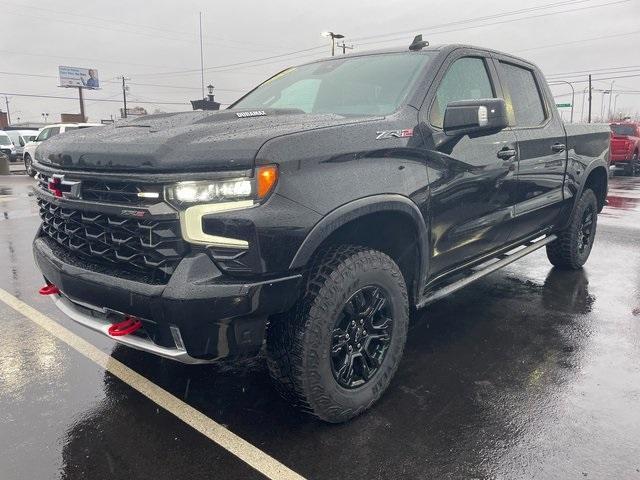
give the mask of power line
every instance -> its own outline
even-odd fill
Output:
[[[607,72],[621,69],[625,69],[640,68],[640,65],[628,65],[630,66],[607,67],[598,68],[592,69],[563,72],[554,73],[550,74],[546,74],[546,78],[553,76],[564,75],[584,73],[588,73],[602,71],[607,71]]]
[[[59,15],[90,19],[108,23],[114,23],[121,25],[129,26],[137,29],[142,28],[164,33],[171,33],[182,36],[193,37],[193,32],[180,31],[168,29],[165,27],[160,27],[147,24],[124,22],[119,19],[112,19],[69,12],[62,12],[58,10],[42,8],[41,6],[33,7],[32,5],[12,3],[13,2],[2,1],[0,3],[11,6],[18,7],[22,9],[27,9],[53,13]],[[222,37],[211,35],[204,35],[205,38],[215,39],[220,42],[234,43],[240,45],[254,45],[259,47],[265,45],[262,43],[255,43],[244,41],[238,41]],[[196,38],[184,39],[193,42]],[[244,47],[243,49],[255,50],[255,48],[248,48]],[[211,44],[211,42],[204,42]]]
[[[556,44],[552,44],[534,47],[519,50],[516,52],[524,52],[554,47],[559,46],[563,46],[571,44],[580,44],[589,41],[611,38],[633,35],[640,33],[640,30],[636,31],[628,32],[627,33],[615,34],[603,36],[588,38],[580,40],[564,42]],[[613,3],[619,3],[618,1]]]
[[[556,12],[552,12],[535,15],[529,15],[513,19],[504,20],[488,23],[484,23],[480,25],[473,25],[437,32],[430,32],[429,35],[437,35],[456,32],[465,30],[480,28],[508,23],[516,22],[524,20],[528,20],[536,18],[540,18],[560,14],[597,8],[630,2],[632,0],[618,0],[611,2],[564,10]],[[366,45],[380,43],[386,43],[404,39],[404,37],[400,37],[398,38],[361,43],[357,45]],[[418,30],[428,31],[430,27],[423,27],[425,28],[413,30],[411,32],[420,31]],[[474,23],[471,19],[468,23]]]
[[[44,98],[59,99],[72,100],[77,101],[77,97],[71,97],[50,95],[32,94],[13,93],[5,92],[0,92],[0,95],[4,95],[20,97]],[[148,101],[138,102],[139,103],[145,103],[161,105],[187,105],[189,102],[176,102]],[[91,102],[100,102],[121,103],[121,100],[114,100],[107,98],[103,99],[92,99]]]
[[[430,35],[435,35],[460,31],[472,28],[480,28],[488,26],[537,18],[608,6],[630,2],[632,0],[616,0],[616,1],[593,5],[536,15],[531,15],[479,25],[463,27],[440,32],[431,32]],[[248,65],[265,60],[287,57],[299,53],[303,53],[325,48],[325,46],[314,47],[278,55],[229,64],[209,67],[205,70],[214,70],[243,65]],[[489,16],[475,18],[450,23],[462,25],[493,18],[498,18],[516,14],[512,12],[505,12]],[[441,24],[400,32],[396,32],[368,37],[365,38],[380,38],[386,36],[396,35],[400,33],[404,34],[420,30],[427,31],[443,27],[448,24]],[[593,0],[573,0],[553,5],[549,4],[529,9],[520,9],[522,10],[545,9],[557,7],[557,5],[568,5],[587,2]],[[191,69],[185,70],[139,74],[137,75],[170,75],[197,72],[198,70]],[[378,43],[386,43],[400,39],[391,39],[360,43],[359,45],[364,45]]]
[[[414,33],[417,31],[428,31],[430,34],[433,29],[445,28],[450,26],[466,24],[486,20],[490,20],[507,16],[511,16],[532,11],[542,10],[561,6],[588,2],[594,0],[568,0],[566,1],[560,2],[533,7],[498,13],[481,17],[477,17],[439,24],[432,25],[425,27],[416,28],[409,30],[398,31],[385,34],[380,34],[362,37],[351,38],[350,40],[356,42],[363,40],[367,40],[398,35],[406,35]]]
[[[129,85],[160,87],[173,89],[196,90],[200,90],[200,88],[174,85],[158,84],[135,82],[128,82]],[[56,79],[59,77],[55,75],[36,74],[20,72],[10,72],[0,71],[0,75],[20,76],[44,78],[52,78]],[[245,92],[247,90],[235,89],[216,88],[217,91],[239,93]],[[103,80],[102,79],[101,84],[113,84],[120,83],[119,81]]]

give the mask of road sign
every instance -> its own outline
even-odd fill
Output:
[[[555,105],[557,106],[555,107],[562,108],[570,108],[572,106],[571,103],[560,103]]]

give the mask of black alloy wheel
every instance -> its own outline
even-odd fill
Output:
[[[353,294],[345,304],[333,330],[331,349],[331,365],[333,374],[337,382],[343,387],[349,389],[361,387],[375,375],[383,361],[390,344],[393,330],[393,320],[386,292],[380,287],[371,285],[362,288]]]

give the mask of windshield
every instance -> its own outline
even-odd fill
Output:
[[[610,126],[614,134],[618,135],[627,136],[635,136],[635,125],[629,124],[614,124]]]
[[[391,113],[397,109],[406,96],[409,88],[424,66],[436,55],[431,52],[418,52],[371,55],[367,56],[339,58],[288,69],[268,80],[233,106],[233,108],[252,109],[275,108],[290,108],[299,109],[307,113],[331,113],[347,115],[382,115]]]
[[[0,134],[0,145],[12,145],[12,142],[8,135],[4,134]]]

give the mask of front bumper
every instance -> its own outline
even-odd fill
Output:
[[[110,324],[121,320],[124,315],[134,316],[143,321],[143,328],[134,334],[121,337],[109,337],[131,347],[185,363],[204,363],[230,357],[245,357],[255,355],[261,348],[268,316],[288,310],[297,299],[301,282],[301,275],[241,282],[223,275],[206,253],[196,253],[186,257],[181,261],[167,284],[151,284],[112,275],[72,256],[46,237],[37,236],[33,244],[34,257],[46,280],[59,288],[62,293],[54,298],[55,304],[71,318],[88,327],[107,335],[107,329]]]

